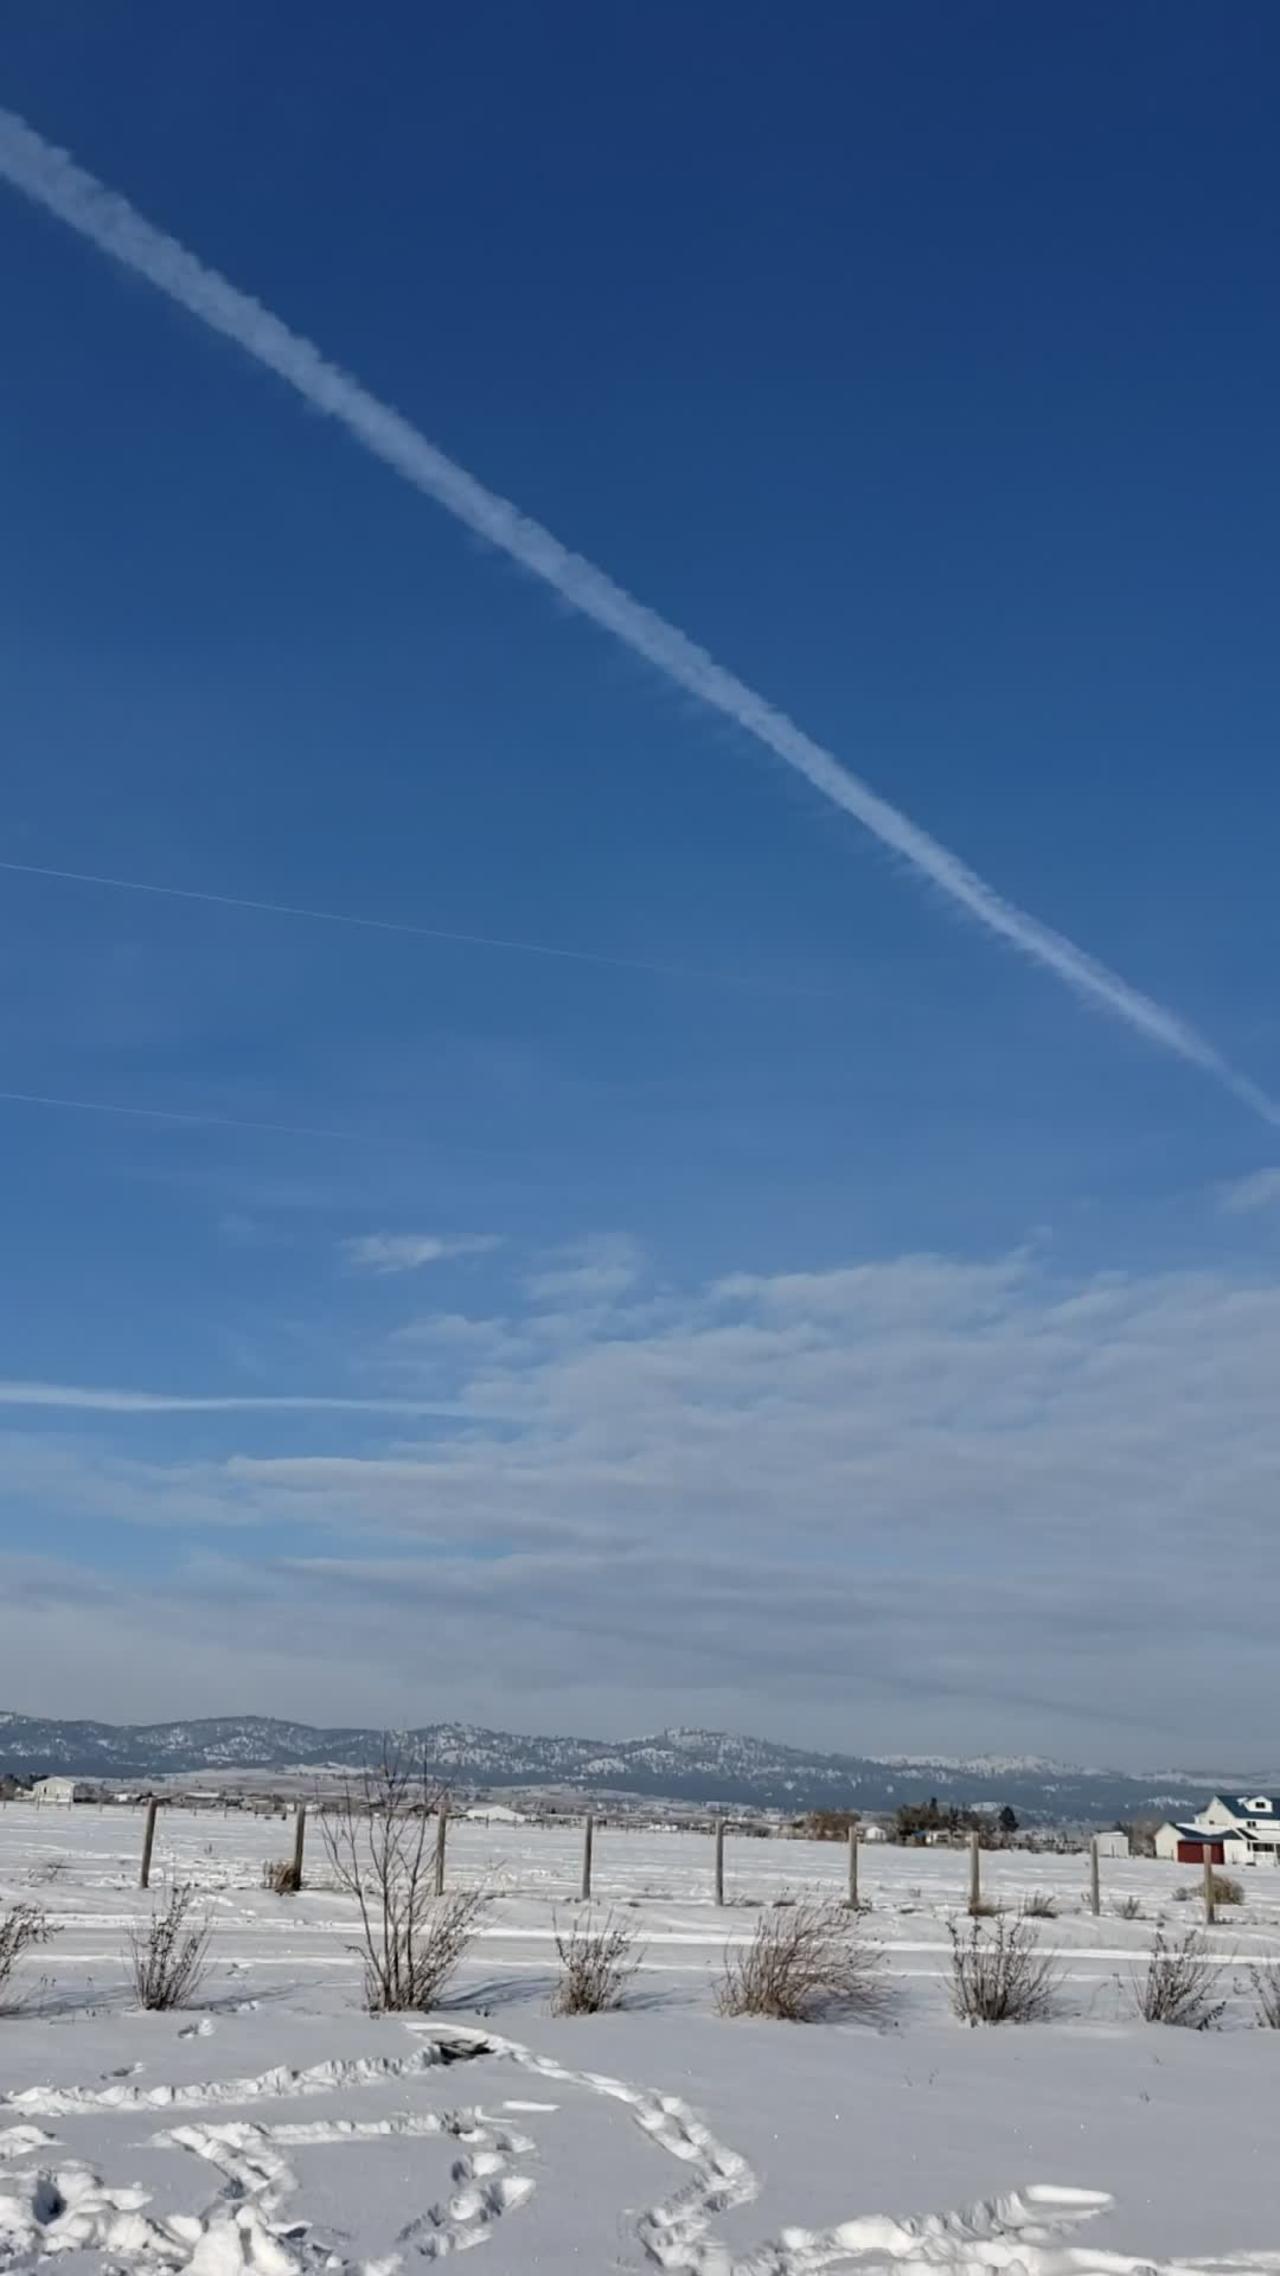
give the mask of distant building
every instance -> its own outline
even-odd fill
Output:
[[[35,1781],[31,1789],[31,1797],[34,1801],[62,1806],[72,1804],[81,1799],[84,1791],[79,1782],[72,1778],[63,1776],[49,1776]]]
[[[1156,1833],[1154,1845],[1157,1857],[1184,1863],[1201,1863],[1207,1855],[1211,1864],[1280,1864],[1280,1797],[1247,1794],[1235,1796],[1214,1796],[1196,1818],[1185,1823],[1165,1823]]]
[[[1280,1798],[1259,1794],[1228,1796],[1216,1795],[1193,1822],[1193,1828],[1218,1837],[1223,1843],[1224,1863],[1280,1863]]]
[[[466,1809],[465,1816],[469,1821],[500,1825],[523,1825],[528,1821],[522,1814],[510,1806],[501,1804],[475,1804]]]
[[[1210,1830],[1167,1822],[1158,1829],[1154,1839],[1155,1856],[1159,1859],[1187,1864],[1203,1863],[1207,1857],[1209,1862],[1216,1865],[1225,1863],[1225,1843]]]
[[[1119,1829],[1105,1829],[1094,1837],[1098,1855],[1103,1858],[1127,1858],[1130,1854],[1130,1843],[1128,1835]]]

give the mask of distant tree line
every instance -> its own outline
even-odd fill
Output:
[[[890,1838],[902,1845],[921,1844],[928,1836],[960,1840],[976,1831],[985,1845],[1012,1838],[1019,1831],[1019,1819],[1009,1804],[996,1813],[950,1804],[944,1806],[933,1796],[928,1801],[900,1805],[893,1816]],[[857,1810],[828,1808],[813,1811],[797,1823],[795,1830],[810,1839],[843,1843],[861,1820]]]
[[[935,1796],[925,1802],[900,1805],[895,1814],[893,1838],[903,1844],[920,1843],[930,1835],[959,1840],[976,1832],[984,1843],[992,1842],[997,1835],[1007,1840],[1018,1832],[1019,1821],[1013,1808],[1006,1804],[997,1814],[951,1803],[943,1806]]]

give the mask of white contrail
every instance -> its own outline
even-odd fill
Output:
[[[1057,976],[1077,993],[1184,1060],[1204,1070],[1270,1123],[1280,1125],[1280,1109],[1191,1026],[1054,930],[1007,900],[960,859],[859,779],[787,717],[683,634],[447,457],[410,424],[263,307],[208,267],[10,111],[0,109],[0,172],[11,184],[282,378],[314,408],[336,419],[373,454],[679,686],[753,736],[984,926]]]
[[[35,1094],[6,1089],[0,1091],[0,1103],[24,1105],[40,1108],[147,1119],[175,1125],[232,1129],[340,1141],[354,1140],[359,1133],[312,1126],[303,1126],[197,1112],[191,1112],[57,1095]]]

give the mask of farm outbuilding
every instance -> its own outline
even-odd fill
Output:
[[[1094,1837],[1099,1858],[1127,1858],[1130,1854],[1130,1845],[1129,1838],[1121,1829],[1105,1829]]]

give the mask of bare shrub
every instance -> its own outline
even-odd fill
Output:
[[[812,2021],[824,2013],[842,2013],[874,2018],[886,2011],[882,1948],[863,1940],[847,1907],[841,1903],[801,1901],[784,1911],[772,1909],[760,1919],[750,1945],[743,1952],[727,1951],[717,1995],[718,2012],[730,2016],[756,2015],[797,2022]]]
[[[28,1883],[32,1885],[46,1886],[58,1883],[65,1877],[67,1860],[60,1856],[53,1856],[46,1859],[38,1861],[29,1869],[27,1876]]]
[[[1280,1968],[1254,1964],[1248,1968],[1247,1977],[1253,1996],[1259,2024],[1272,2029],[1280,2029]]]
[[[486,1898],[483,1891],[469,1890],[436,1897],[433,1821],[444,1804],[443,1791],[431,1788],[424,1769],[388,1753],[380,1765],[349,1787],[321,1821],[324,1846],[339,1887],[356,1901],[366,2003],[371,2012],[401,2012],[432,2007],[463,1956]]]
[[[195,1889],[190,1883],[173,1886],[162,1910],[155,1913],[146,1927],[130,1931],[128,1946],[134,1992],[139,2006],[150,2012],[188,2007],[207,1975],[210,1934],[209,1922],[195,1911]]]
[[[1242,1905],[1246,1899],[1243,1885],[1238,1879],[1224,1874],[1214,1873],[1211,1880],[1211,1891],[1214,1904],[1221,1906],[1235,1906]]]
[[[1173,1901],[1181,1903],[1190,1901],[1195,1892],[1190,1884],[1181,1883],[1173,1890]]]
[[[1022,1908],[1024,1916],[1029,1918],[1053,1920],[1058,1917],[1056,1901],[1052,1894],[1045,1892],[1036,1892],[1026,1899]]]
[[[301,1886],[301,1878],[292,1857],[264,1861],[262,1880],[264,1889],[277,1896],[297,1895]]]
[[[10,1994],[10,1984],[15,1966],[25,1953],[48,1943],[59,1931],[37,1906],[21,1902],[0,1914],[0,2014],[13,2013],[22,2002]]]
[[[561,1967],[561,1977],[552,2001],[552,2014],[568,2016],[612,2011],[624,2005],[626,1990],[638,1964],[633,1933],[610,1916],[599,1930],[575,1922],[566,1936],[557,1925],[554,1938]]]
[[[952,2006],[959,2019],[969,2024],[1029,2023],[1048,2019],[1056,2007],[1061,1975],[1051,1958],[1039,1951],[1035,1929],[1025,1919],[1013,1922],[1000,1921],[992,1932],[973,1926],[966,1937],[954,1924],[949,1929],[952,1947]]]
[[[1117,1902],[1115,1910],[1118,1917],[1127,1921],[1139,1920],[1142,1916],[1140,1900],[1136,1894],[1130,1894]]]
[[[1215,1998],[1217,1970],[1203,1934],[1195,1930],[1172,1942],[1157,1928],[1145,1974],[1134,1981],[1134,1995],[1138,2013],[1146,2022],[1200,2031],[1216,2029],[1228,2005],[1226,1998]]]

